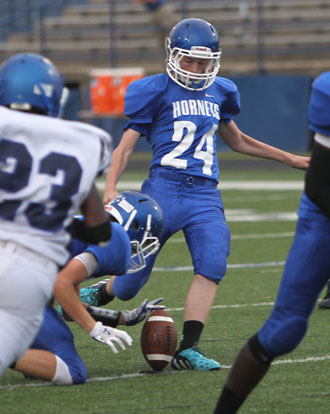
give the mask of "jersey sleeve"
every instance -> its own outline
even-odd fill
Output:
[[[131,246],[129,238],[125,230],[117,223],[112,223],[112,236],[110,242],[105,247],[101,247],[94,245],[89,245],[85,251],[93,253],[98,263],[98,266],[95,272],[91,277],[99,277],[107,275],[122,275],[126,273],[130,264],[131,250]]]
[[[113,149],[113,143],[112,136],[105,131],[101,130],[98,131],[100,131],[98,135],[99,137],[101,147],[100,158],[98,176],[105,174],[108,170],[111,162]]]
[[[164,93],[167,83],[161,74],[140,79],[130,84],[127,88],[125,96],[124,113],[129,119],[128,123],[125,125],[125,129],[131,128],[141,133],[141,135],[148,135],[148,130],[159,108],[160,98]]]
[[[308,109],[308,113],[309,125],[312,130],[320,133],[327,136],[330,136],[330,71],[322,74],[313,81],[310,99]]]
[[[109,133],[102,129],[95,126],[80,122],[75,122],[71,121],[71,123],[77,133],[77,135],[81,134],[88,135],[89,139],[93,141],[93,145],[97,146],[98,142],[99,152],[99,157],[96,175],[98,176],[102,175],[106,173],[110,165],[112,156],[113,148],[113,141],[112,137]]]
[[[237,87],[235,83],[229,79],[223,78],[217,78],[216,80],[218,88],[220,89],[223,96],[224,97],[221,103],[220,108],[221,120],[227,122],[231,121],[235,115],[237,115],[240,111],[240,95]]]

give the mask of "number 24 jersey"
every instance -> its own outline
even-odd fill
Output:
[[[151,168],[161,167],[179,172],[211,179],[218,181],[219,172],[216,151],[216,134],[220,121],[229,122],[240,110],[240,98],[236,85],[229,79],[217,77],[212,85],[205,90],[199,91],[191,91],[185,89],[171,80],[167,74],[159,74],[137,80],[129,85],[125,97],[125,115],[130,119],[126,127],[137,131],[146,136],[152,147],[153,153]]]

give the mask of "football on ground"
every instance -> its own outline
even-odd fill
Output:
[[[159,309],[152,312],[144,324],[141,334],[141,346],[143,354],[150,367],[156,371],[160,371],[164,369],[172,359],[176,350],[177,340],[177,334],[175,325],[173,320],[168,313],[161,309]]]

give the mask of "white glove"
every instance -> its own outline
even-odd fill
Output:
[[[90,337],[95,340],[99,342],[103,343],[109,346],[114,353],[118,353],[118,351],[114,344],[115,343],[121,347],[124,351],[126,349],[123,340],[128,346],[132,345],[133,340],[126,332],[118,329],[105,326],[100,322],[96,322],[93,329],[89,333]]]
[[[163,301],[163,298],[159,298],[149,302],[146,298],[142,303],[141,303],[139,307],[131,311],[125,310],[127,311],[122,311],[124,317],[125,323],[125,325],[130,326],[135,325],[139,323],[149,316],[152,311],[158,309],[164,309],[167,307],[163,305],[156,305],[160,302]]]

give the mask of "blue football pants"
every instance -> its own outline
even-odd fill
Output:
[[[218,284],[226,273],[227,260],[230,250],[230,231],[225,219],[223,205],[220,191],[215,187],[192,184],[188,182],[169,180],[158,177],[151,177],[144,182],[141,191],[149,195],[156,200],[162,209],[164,216],[164,231],[160,243],[162,247],[170,237],[182,229],[192,258],[194,274],[200,274]],[[128,300],[134,297],[149,279],[157,254],[147,258],[147,266],[139,272],[122,276],[116,278],[113,285],[113,292],[120,300]]]

